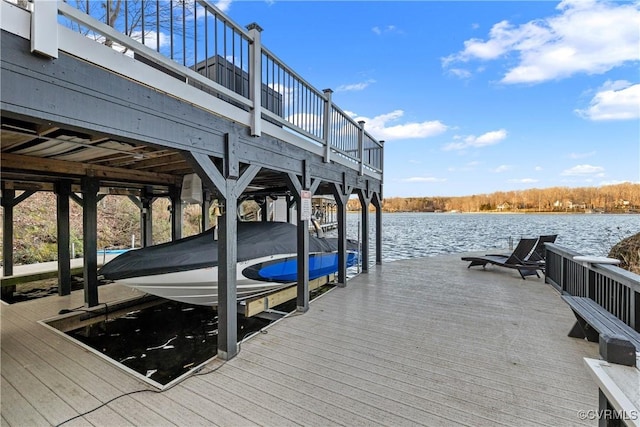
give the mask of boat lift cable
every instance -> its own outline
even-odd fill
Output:
[[[79,414],[59,423],[54,426],[59,427],[76,419],[83,417],[100,409],[123,397],[146,392],[157,394],[163,393],[182,383],[181,381],[173,384],[169,387],[157,390],[146,388],[123,393],[99,405],[92,409]],[[204,371],[202,367],[192,372],[183,382],[192,377],[208,375],[215,372],[227,363],[225,359],[221,364],[212,369]],[[241,351],[241,341],[238,345],[238,355]]]
[[[154,393],[162,393],[171,389],[182,382],[177,382],[165,388],[158,390],[146,388],[123,393],[103,403],[88,411],[79,414],[59,423],[54,427],[59,427],[76,419],[83,417],[104,407],[121,398],[135,394],[147,392]],[[185,381],[192,377],[208,375],[216,371],[226,364],[226,359],[221,364],[210,370],[204,370],[203,366],[192,371],[184,380]],[[83,307],[76,307],[76,308],[60,310],[60,314],[66,314],[75,311],[92,313],[92,311],[84,309]],[[238,343],[238,355],[241,351],[242,341]],[[102,303],[105,307],[105,314],[108,315],[108,307],[106,303]],[[146,294],[138,299],[142,300],[147,298]],[[268,333],[264,330],[261,330],[260,333]]]

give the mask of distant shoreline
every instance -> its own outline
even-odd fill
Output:
[[[501,212],[491,211],[443,211],[439,212],[429,211],[394,211],[392,212],[383,210],[382,213],[387,214],[401,214],[412,213],[419,214],[423,213],[434,214],[481,214],[504,215],[525,215],[529,214],[552,215],[604,215],[602,214],[611,215],[638,215],[640,212],[563,212],[541,211],[505,211]],[[347,213],[359,213],[361,210],[348,210]],[[371,209],[368,211],[372,213],[376,211]]]

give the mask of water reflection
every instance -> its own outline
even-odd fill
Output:
[[[133,311],[122,317],[98,323],[69,332],[68,334],[125,366],[161,384],[166,384],[182,375],[195,366],[199,365],[217,354],[218,317],[216,311],[209,307],[192,306],[175,302],[167,302],[145,310]],[[241,340],[248,335],[258,331],[267,325],[269,321],[257,318],[238,317],[238,339]]]

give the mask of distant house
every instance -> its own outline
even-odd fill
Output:
[[[553,203],[554,208],[561,208],[563,207],[563,203],[561,201],[557,200]]]
[[[509,210],[511,209],[511,205],[507,202],[502,203],[497,205],[497,210],[500,211]]]

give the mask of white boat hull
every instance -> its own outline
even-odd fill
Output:
[[[218,266],[214,267],[136,277],[116,280],[116,282],[141,291],[164,298],[191,304],[209,306],[218,306]],[[288,257],[295,256],[294,254],[270,256],[237,263],[236,269],[237,275],[237,285],[236,292],[238,301],[277,290],[291,285],[291,283],[269,282],[259,281],[247,278],[242,273],[245,268],[260,262],[267,262]]]

